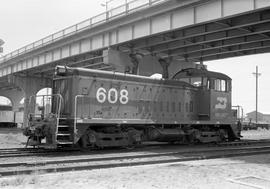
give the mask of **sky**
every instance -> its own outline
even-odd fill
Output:
[[[106,1],[104,0],[0,0],[0,39],[3,39],[6,43],[3,45],[4,51],[3,55],[8,53],[47,36],[60,30],[106,11],[105,7],[100,5]],[[225,73],[232,78],[233,85],[232,92],[232,101],[233,105],[239,105],[243,107],[245,113],[247,113],[255,110],[255,77],[252,73],[256,71],[256,66],[258,66],[259,71],[262,75],[259,77],[258,104],[258,111],[264,113],[270,114],[270,100],[268,99],[270,96],[270,54],[259,54],[261,55],[256,55],[205,62],[208,66],[208,69],[211,70]],[[113,0],[108,6],[113,6],[118,3],[117,0]],[[125,0],[119,0],[123,2]]]

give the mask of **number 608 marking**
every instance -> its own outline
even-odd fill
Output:
[[[109,89],[107,94],[106,88],[101,87],[97,90],[96,94],[96,98],[98,102],[103,103],[108,99],[108,102],[112,104],[115,104],[118,100],[118,93],[117,89],[113,88]],[[128,98],[128,91],[125,89],[121,89],[123,90],[120,90],[119,100],[121,104],[127,104],[129,99]]]

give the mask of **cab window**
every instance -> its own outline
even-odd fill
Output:
[[[214,82],[214,90],[219,91],[220,91],[224,92],[229,91],[230,88],[229,83],[228,81],[220,79],[215,79]]]
[[[207,80],[206,78],[198,77],[191,77],[189,78],[181,78],[180,81],[183,81],[188,83],[196,87],[206,86],[207,84]]]
[[[194,77],[196,78],[190,78],[190,84],[196,87],[202,86],[202,78],[198,77]]]

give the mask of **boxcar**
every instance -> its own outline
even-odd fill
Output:
[[[14,121],[15,115],[13,111],[12,112],[12,108],[11,106],[1,105],[0,108],[0,127],[12,127],[16,125]]]

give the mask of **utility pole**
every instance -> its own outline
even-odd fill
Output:
[[[255,120],[256,118],[255,122],[256,120],[256,124],[257,126],[258,118],[258,78],[261,74],[262,73],[258,73],[258,66],[256,66],[256,72],[254,73],[253,71],[253,75],[255,75],[256,79],[256,114],[255,117],[256,115]]]

